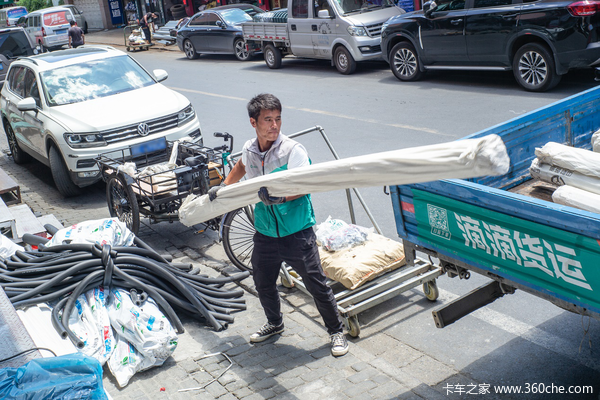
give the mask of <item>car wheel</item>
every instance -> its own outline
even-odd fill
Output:
[[[84,34],[87,34],[88,32],[88,24],[89,23],[85,22],[83,32],[84,30]]]
[[[266,63],[269,68],[273,69],[277,69],[281,68],[282,59],[282,55],[280,50],[271,44],[268,44],[264,50],[264,58]]]
[[[194,59],[198,58],[198,53],[197,53],[193,44],[188,38],[184,42],[183,46],[184,52],[187,58],[191,60]]]
[[[356,69],[357,65],[356,61],[354,60],[352,56],[346,48],[340,45],[335,51],[334,55],[334,59],[335,65],[338,71],[344,75],[348,75],[354,73]]]
[[[402,42],[395,45],[392,50],[389,57],[390,67],[393,73],[399,80],[406,81],[416,81],[422,77],[423,73],[420,69],[419,58],[413,46],[407,42]]]
[[[544,92],[556,86],[561,81],[561,76],[556,73],[554,60],[551,53],[542,45],[535,43],[531,43],[523,46],[518,50],[513,61],[513,73],[517,81],[525,90],[537,92]]]
[[[237,59],[241,61],[246,61],[250,58],[250,54],[243,39],[239,38],[235,40],[234,45],[234,52]]]
[[[49,159],[52,176],[58,190],[61,195],[65,197],[71,197],[79,195],[81,193],[81,189],[72,182],[70,175],[61,154],[55,146],[50,146]]]
[[[13,159],[16,164],[22,164],[30,160],[31,156],[23,151],[18,144],[16,136],[12,128],[8,122],[4,122],[4,128],[11,153],[12,153]]]

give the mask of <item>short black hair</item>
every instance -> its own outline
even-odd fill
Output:
[[[281,112],[282,108],[281,103],[277,97],[272,94],[266,93],[261,94],[257,95],[248,102],[247,107],[249,117],[258,120],[259,117],[262,110],[275,110]]]
[[[70,23],[71,27],[72,26],[76,24],[76,21],[75,20],[71,20]]]

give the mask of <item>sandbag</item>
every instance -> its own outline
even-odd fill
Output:
[[[580,173],[581,174],[600,178],[600,153],[596,153],[585,149],[577,148],[572,147],[554,142],[549,142],[541,148],[536,148],[535,153],[541,164],[548,164],[557,166]]]
[[[454,178],[460,179],[491,175],[500,175],[508,172],[511,163],[501,138],[496,135],[489,135],[483,138],[462,140],[434,145],[403,149],[331,161],[269,174],[229,185],[220,190],[217,198],[211,202],[207,195],[189,195],[179,209],[179,219],[184,225],[189,226],[201,223],[231,211],[260,201],[257,194],[260,187],[267,187],[271,196],[290,196],[352,188],[407,184]]]
[[[336,251],[331,252],[325,250],[319,246],[319,252],[324,272],[327,277],[341,283],[348,289],[355,289],[359,287],[363,284],[385,273],[398,268],[406,264],[403,247],[402,244],[375,233],[370,233],[367,240],[361,244]]]
[[[538,159],[534,159],[529,169],[531,177],[539,179],[545,182],[551,183],[557,186],[568,185],[582,189],[594,193],[600,194],[600,177],[594,177],[578,173],[578,172],[557,166],[540,163]]]
[[[600,195],[568,185],[559,187],[555,190],[552,196],[552,201],[558,204],[565,205],[591,212],[600,214]]]

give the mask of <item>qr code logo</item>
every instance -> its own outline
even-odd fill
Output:
[[[451,236],[448,225],[448,218],[446,209],[435,206],[428,204],[428,215],[429,223],[431,227],[431,232],[432,234],[443,238],[449,240]]]

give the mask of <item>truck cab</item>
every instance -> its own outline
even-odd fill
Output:
[[[243,25],[244,37],[251,45],[259,41],[265,55],[265,61],[270,68],[280,68],[282,56],[289,54],[299,57],[331,60],[341,74],[350,74],[355,71],[357,62],[367,60],[382,59],[381,46],[380,47],[382,26],[389,18],[405,13],[390,0],[291,0],[289,4],[287,22],[283,30],[283,23],[263,23],[259,30],[259,22],[251,22]]]

